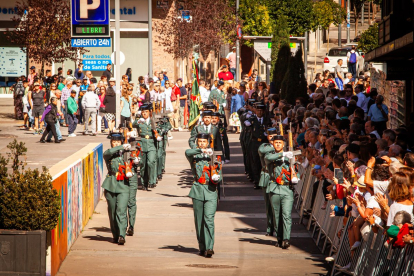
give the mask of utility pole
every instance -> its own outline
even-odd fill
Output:
[[[347,0],[347,43],[350,43],[350,0]]]
[[[240,71],[240,41],[239,37],[237,37],[236,44],[236,72],[235,81],[239,81]],[[238,22],[239,3],[239,0],[236,0],[236,22]],[[239,25],[237,25],[237,32],[239,32]]]
[[[120,6],[120,0],[115,0],[115,36],[114,34],[115,40],[115,48],[114,46],[115,54],[115,74],[116,84],[114,89],[116,93],[116,124],[120,125],[120,107],[121,75],[120,66],[121,61],[120,54]]]
[[[341,37],[342,32],[341,25],[342,24],[338,24],[338,46],[342,46]],[[341,7],[342,1],[342,0],[338,0],[338,3]]]
[[[152,78],[153,76],[152,51],[152,0],[148,0],[148,77]]]

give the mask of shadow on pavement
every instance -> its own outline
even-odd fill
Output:
[[[97,232],[109,232],[109,233],[111,232],[110,228],[106,227],[94,227],[87,229],[90,230],[95,230]]]
[[[93,241],[100,241],[109,242],[113,243],[113,238],[111,237],[106,237],[99,235],[95,235],[97,236],[82,236],[82,238],[86,238]]]
[[[168,245],[166,246],[158,248],[161,249],[166,249],[173,250],[175,252],[187,253],[192,254],[198,254],[199,250],[195,248],[185,247],[180,245],[174,246]]]
[[[276,241],[269,240],[265,240],[257,238],[240,238],[239,241],[243,242],[247,242],[255,244],[259,244],[266,245],[274,246]]]

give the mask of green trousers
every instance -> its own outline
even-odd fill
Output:
[[[288,195],[284,194],[278,194],[270,193],[272,208],[273,206],[274,222],[274,228],[276,232],[278,240],[290,240],[290,235],[291,231],[292,221],[291,213],[293,205],[294,200],[293,191],[291,191],[292,193]]]
[[[128,210],[128,217],[129,227],[134,228],[136,217],[136,212],[137,208],[136,203],[136,195],[138,187],[138,181],[130,181],[129,190],[130,190],[129,194],[129,198],[127,206]],[[137,177],[135,174],[133,177]]]
[[[200,251],[205,251],[209,249],[213,250],[214,244],[214,219],[217,207],[217,200],[209,200],[205,201],[194,199],[193,200],[194,219],[195,223],[196,233]]]
[[[162,145],[158,148],[157,153],[157,176],[162,174],[163,164],[163,160],[164,150],[162,146]]]
[[[267,227],[266,232],[270,234],[274,232],[274,220],[273,209],[270,196],[270,193],[266,193],[266,188],[262,188],[265,204],[266,217]]]
[[[125,237],[127,225],[128,224],[127,217],[127,207],[129,199],[129,193],[113,193],[105,190],[104,194],[107,201],[108,207],[108,214],[110,222],[110,226],[111,230],[114,240],[118,240],[119,236]]]
[[[142,185],[148,188],[148,184],[152,185],[156,184],[156,173],[157,161],[156,154],[157,156],[157,151],[151,150],[153,151],[143,152],[141,154],[141,161],[142,165],[141,170],[141,179]]]

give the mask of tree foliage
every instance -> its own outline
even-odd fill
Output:
[[[278,53],[276,61],[273,67],[272,68],[272,78],[274,90],[275,93],[279,94],[281,89],[282,83],[287,72],[290,60],[291,55],[291,51],[289,45],[290,44],[283,44],[278,52]]]
[[[294,36],[303,36],[305,32],[311,30],[313,17],[313,0],[264,0],[269,8],[270,14],[272,18],[276,20],[279,16],[283,15],[287,16],[289,29],[290,29],[290,34]]]
[[[36,170],[23,170],[23,164],[20,160],[21,155],[28,150],[23,143],[19,143],[15,140],[8,145],[10,151],[9,156],[13,161],[12,165],[13,169],[12,173],[7,173],[7,167],[10,159],[6,159],[0,154],[0,229],[33,230],[51,230],[55,228],[58,222],[60,211],[60,198],[57,192],[52,185],[52,178],[44,166],[42,171]]]
[[[358,48],[366,53],[371,51],[375,49],[379,46],[378,43],[378,23],[377,25],[376,23],[371,26],[365,31],[361,34],[360,39],[358,43]]]
[[[290,34],[288,25],[287,24],[287,17],[283,15],[281,15],[276,21],[274,27],[273,35],[272,39],[271,62],[271,74],[270,78],[273,80],[275,78],[273,78],[275,70],[277,71],[276,66],[279,51],[283,45],[289,45],[289,34]],[[279,89],[275,90],[276,93],[279,93],[280,88],[279,86]],[[281,65],[280,63],[279,66]]]
[[[244,35],[259,36],[270,36],[272,33],[273,26],[278,27],[274,23],[269,14],[269,10],[267,6],[262,3],[258,0],[241,0],[240,4],[239,11],[240,16],[243,21],[243,26],[242,30]],[[249,46],[253,46],[253,43],[248,40],[243,43]]]
[[[302,58],[302,50],[300,46],[298,50],[294,56],[290,56],[289,60],[289,64],[281,86],[281,99],[285,99],[289,103],[293,105],[295,104],[295,99],[298,97],[302,97],[306,96],[307,92],[307,85],[304,66]]]
[[[206,58],[210,51],[219,51],[221,46],[225,44],[234,44],[236,37],[236,20],[235,7],[233,1],[229,0],[214,1],[210,0],[189,0],[179,1],[182,3],[184,10],[189,10],[191,17],[190,21],[183,20],[178,10],[178,1],[174,0],[165,12],[164,19],[154,23],[154,27],[158,34],[156,37],[156,43],[164,48],[164,50],[175,58],[183,58],[188,57],[196,46],[199,52]]]
[[[28,57],[38,63],[42,63],[42,75],[44,68],[44,64],[59,63],[67,59],[75,61],[77,60],[79,50],[81,55],[88,51],[83,48],[77,48],[71,47],[70,12],[69,1],[43,0],[23,0],[17,2],[17,15],[13,19],[14,23],[18,26],[15,30],[7,32],[7,36],[10,41],[20,46],[23,51],[27,52]]]
[[[337,26],[341,23],[346,19],[346,12],[340,5],[336,3],[331,0],[324,0],[313,3],[313,11],[314,17],[312,23],[312,29],[315,30],[319,27],[325,30],[328,29],[331,24]]]

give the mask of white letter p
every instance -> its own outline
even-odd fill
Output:
[[[100,5],[100,0],[92,0],[92,3],[90,4],[88,4],[88,0],[80,0],[80,18],[87,19],[88,17],[88,10],[92,10],[97,9]]]

